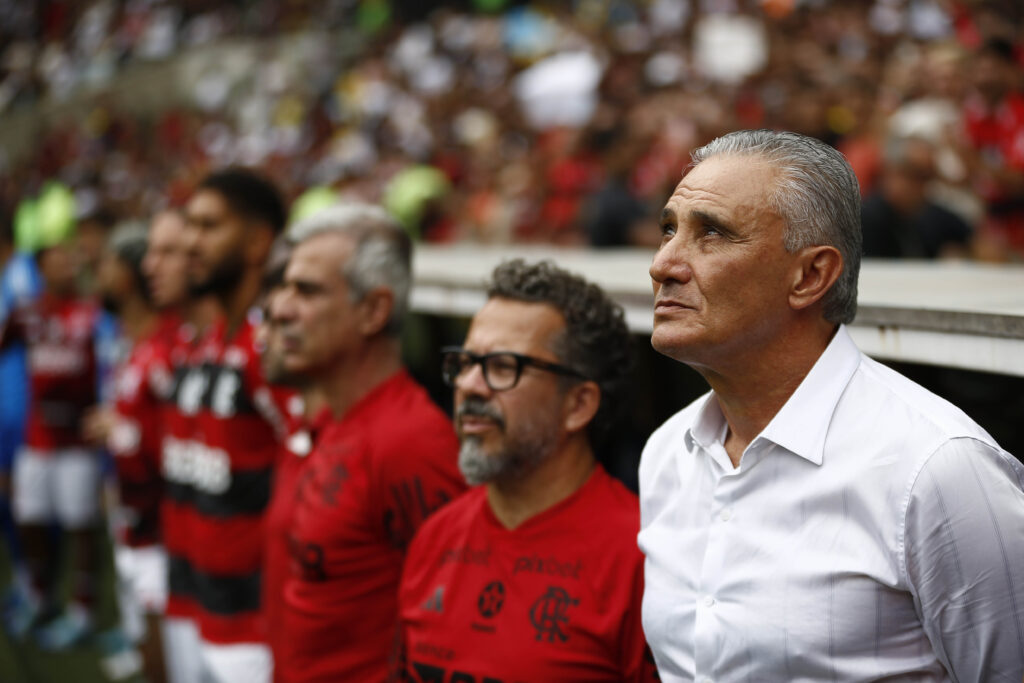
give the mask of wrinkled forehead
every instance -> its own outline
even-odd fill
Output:
[[[783,175],[778,165],[760,155],[743,153],[728,153],[714,156],[688,168],[666,204],[665,210],[678,211],[683,207],[698,204],[727,207],[747,207],[753,209],[770,209],[769,198],[776,188]]]

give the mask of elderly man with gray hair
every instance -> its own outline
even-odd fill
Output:
[[[268,302],[284,370],[317,386],[331,414],[296,480],[289,541],[293,567],[283,586],[284,603],[281,641],[274,644],[275,681],[382,681],[387,675],[397,616],[397,589],[407,544],[420,524],[434,511],[466,488],[457,468],[458,442],[449,420],[401,365],[400,334],[408,306],[411,277],[411,241],[405,232],[385,210],[372,205],[349,203],[328,207],[291,226],[288,236],[295,245],[284,274],[284,283]]]
[[[790,133],[746,130],[721,137],[694,153],[694,161],[662,212],[662,241],[650,268],[655,298],[652,344],[656,350],[697,370],[713,390],[669,419],[648,441],[640,466],[641,529],[638,542],[646,556],[643,625],[663,681],[1021,681],[1024,664],[1024,467],[959,409],[859,352],[844,325],[855,318],[861,244],[858,182],[842,155],[820,141]]]

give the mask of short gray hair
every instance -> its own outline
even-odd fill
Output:
[[[287,231],[288,240],[295,246],[319,234],[339,234],[352,239],[355,245],[353,254],[341,268],[342,275],[348,283],[353,301],[361,301],[373,288],[386,287],[392,291],[394,299],[391,315],[384,331],[391,336],[398,336],[407,311],[412,278],[411,271],[412,244],[407,232],[391,214],[379,206],[358,202],[345,202],[326,207],[291,225]]]
[[[692,152],[693,166],[713,156],[732,155],[746,155],[760,157],[776,166],[779,176],[768,196],[769,203],[785,222],[784,247],[791,252],[811,246],[825,245],[837,248],[842,256],[843,270],[836,282],[823,298],[824,318],[832,323],[851,323],[856,314],[858,278],[862,251],[861,204],[859,185],[855,174],[843,155],[832,147],[816,139],[794,133],[765,130],[746,130],[727,134]]]

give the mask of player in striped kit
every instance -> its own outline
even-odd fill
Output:
[[[213,295],[222,313],[196,345],[178,352],[172,421],[164,441],[162,464],[168,510],[176,523],[165,526],[170,569],[169,614],[188,617],[198,630],[200,661],[205,674],[218,681],[269,681],[271,665],[261,607],[262,520],[283,428],[280,405],[284,398],[264,381],[255,336],[258,312],[254,309],[264,265],[275,236],[282,230],[287,211],[275,185],[250,169],[230,168],[211,174],[201,181],[186,207],[189,281],[193,296]]]

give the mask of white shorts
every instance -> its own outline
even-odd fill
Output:
[[[270,683],[272,676],[272,654],[265,644],[251,643],[220,645],[202,641],[194,622],[188,619],[169,617],[163,620],[163,645],[169,683]]]
[[[12,480],[14,489],[12,504],[13,517],[18,524],[43,524],[57,521],[64,529],[77,529],[88,528],[97,522],[99,510],[101,471],[100,454],[84,448],[60,449],[45,453],[26,446],[21,448],[15,456]]]
[[[162,546],[153,545],[144,547],[117,546],[115,550],[115,561],[118,579],[118,595],[122,613],[123,626],[130,639],[137,642],[145,636],[145,624],[144,615],[149,614],[162,614],[166,605],[168,591],[167,586],[167,556]]]
[[[204,662],[211,680],[217,683],[270,683],[273,669],[272,658],[269,647],[263,644],[253,643],[222,645],[202,642],[201,648]]]
[[[191,620],[177,617],[164,617],[162,633],[164,656],[168,683],[208,683],[200,649],[200,640],[197,628]]]

